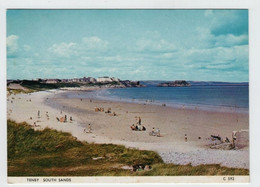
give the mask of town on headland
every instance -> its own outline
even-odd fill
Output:
[[[104,76],[104,77],[95,78],[91,77],[76,78],[68,79],[44,79],[40,78],[29,80],[7,80],[7,88],[10,90],[19,90],[27,92],[44,90],[53,89],[64,89],[83,90],[86,88],[117,88],[138,87],[143,87],[145,86],[139,82],[141,81],[120,80],[119,78],[111,77]]]
[[[119,88],[136,87],[138,88],[145,87],[148,85],[150,85],[151,81],[140,81],[122,80],[118,78],[112,77],[105,76],[96,78],[90,77],[77,78],[67,79],[57,79],[59,78],[51,79],[48,78],[44,79],[40,78],[29,80],[7,80],[7,85],[9,89],[19,89],[23,90],[27,88],[28,89],[35,90],[58,89],[63,89],[72,88],[77,90],[86,88],[87,87],[110,88]],[[188,82],[184,80],[177,80],[173,81],[163,82],[159,82],[154,86],[163,87],[180,87],[191,86],[191,83]]]

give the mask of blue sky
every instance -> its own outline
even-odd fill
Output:
[[[105,76],[117,77],[121,79],[140,80],[174,80],[178,79],[204,81],[224,81],[237,82],[248,81],[248,10],[243,10],[7,10],[7,79],[61,78],[70,78],[88,76],[96,77]]]

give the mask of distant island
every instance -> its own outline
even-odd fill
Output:
[[[191,85],[191,84],[184,80],[175,80],[175,81],[160,83],[156,86],[160,87],[190,87]]]

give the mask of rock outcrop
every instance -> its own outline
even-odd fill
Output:
[[[158,84],[157,86],[160,87],[187,87],[191,86],[191,84],[184,80],[177,80],[175,81],[167,82]]]

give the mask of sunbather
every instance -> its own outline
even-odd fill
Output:
[[[156,134],[154,126],[152,130],[149,134],[151,136],[155,136]]]
[[[212,138],[217,139],[221,141],[221,137],[218,135],[219,136],[211,135]]]
[[[133,124],[130,126],[131,130],[136,130],[136,128],[134,124]]]
[[[152,131],[152,135],[155,136],[155,128],[153,127]]]
[[[156,131],[156,136],[160,137],[160,129],[158,127]]]

